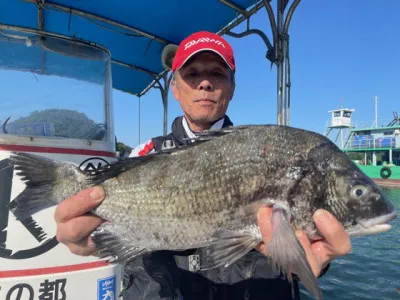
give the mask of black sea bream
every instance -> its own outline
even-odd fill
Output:
[[[73,164],[54,161],[30,154],[16,153],[12,157],[15,167],[28,186],[18,197],[13,211],[18,218],[23,219],[48,206],[56,205],[65,199],[90,186],[101,185],[106,193],[106,199],[93,213],[108,221],[91,235],[102,257],[114,256],[114,261],[124,262],[146,253],[158,250],[180,250],[199,248],[201,269],[207,269],[231,264],[255,247],[262,239],[256,220],[256,214],[259,207],[265,205],[273,207],[272,219],[273,235],[269,247],[269,256],[289,278],[295,273],[317,299],[322,299],[322,295],[302,248],[295,236],[294,228],[303,230],[312,238],[319,237],[312,216],[319,207],[328,210],[339,220],[350,235],[372,234],[387,231],[391,227],[386,223],[395,217],[394,207],[389,203],[376,184],[368,177],[333,143],[324,136],[308,131],[285,126],[259,125],[234,127],[202,133],[193,144],[170,151],[121,161],[110,165],[96,174],[86,174]]]

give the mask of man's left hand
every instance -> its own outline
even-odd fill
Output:
[[[299,230],[296,233],[297,237],[305,252],[309,263],[315,276],[318,277],[323,269],[335,258],[347,254],[351,249],[351,242],[349,237],[340,223],[326,210],[319,209],[315,213],[313,217],[318,230],[323,238],[312,242],[304,232]],[[271,227],[271,219],[272,209],[267,207],[263,207],[259,209],[257,219],[264,242],[257,246],[257,250],[258,250],[268,256],[268,245],[271,239],[272,232]]]

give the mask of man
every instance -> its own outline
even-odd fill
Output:
[[[175,119],[172,125],[172,133],[165,137],[161,136],[154,138],[133,150],[130,156],[144,155],[156,151],[167,148],[190,143],[188,138],[195,137],[195,132],[212,128],[217,129],[228,126],[233,125],[226,113],[229,103],[233,96],[235,85],[234,77],[235,73],[235,63],[231,46],[218,35],[206,32],[198,32],[185,39],[179,48],[169,45],[163,52],[163,64],[172,70],[173,75],[171,86],[174,98],[180,102],[184,115]],[[174,58],[171,66],[170,58]]]
[[[268,251],[268,243],[271,237],[271,209],[262,207],[258,213],[258,222],[265,242],[227,268],[218,268],[203,272],[196,269],[198,258],[194,253],[195,249],[181,252],[160,251],[140,257],[127,264],[125,268],[126,278],[125,300],[144,299],[148,300],[161,299],[290,299],[299,299],[298,283],[294,280],[293,287],[282,274],[273,268],[267,257]],[[197,132],[212,128],[221,128],[232,124],[226,113],[229,103],[233,96],[235,88],[235,62],[232,49],[228,42],[219,36],[209,32],[198,32],[183,40],[176,50],[176,54],[164,53],[163,57],[174,57],[171,67],[174,76],[171,85],[174,97],[179,101],[184,115],[174,120],[171,134],[165,137],[157,137],[133,150],[132,155],[144,155],[156,151],[190,143],[190,138],[195,137]],[[92,188],[66,200],[58,206],[55,216],[57,223],[57,237],[59,241],[66,244],[72,252],[81,255],[89,255],[95,252],[93,243],[88,236],[94,229],[102,223],[100,219],[85,213],[97,206],[104,199],[104,191],[99,188]],[[301,232],[297,232],[297,236],[305,251],[308,260],[315,275],[319,276],[326,271],[329,262],[337,256],[346,254],[351,248],[350,241],[342,226],[326,211],[320,210],[313,217],[324,239],[311,243],[307,236]],[[163,62],[168,65],[167,58]]]

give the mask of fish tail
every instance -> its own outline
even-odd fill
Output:
[[[86,183],[86,176],[75,164],[57,161],[42,157],[37,155],[18,152],[20,153],[12,153],[10,158],[17,175],[21,176],[21,180],[26,184],[26,188],[10,204],[10,210],[15,215],[18,220],[23,220],[44,209],[58,204],[68,197],[72,196],[82,189]]]

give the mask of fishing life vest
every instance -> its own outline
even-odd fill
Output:
[[[154,146],[155,151],[167,150],[173,148],[177,146],[187,145],[191,143],[189,135],[187,131],[191,129],[189,128],[185,129],[183,122],[184,122],[183,117],[177,117],[173,122],[171,128],[172,129],[171,133],[165,136],[159,136],[151,139]],[[213,126],[210,128],[223,128],[234,125],[231,121],[228,116],[224,116],[224,118],[216,122],[220,126]]]

